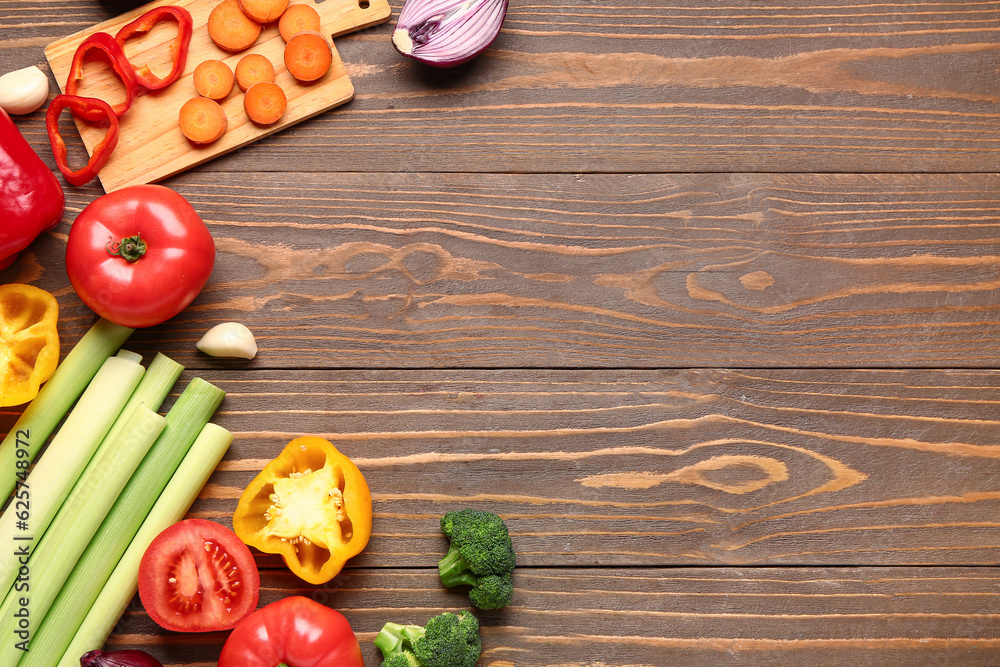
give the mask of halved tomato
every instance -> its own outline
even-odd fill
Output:
[[[231,629],[256,609],[259,596],[259,574],[249,549],[231,530],[217,523],[201,519],[187,519],[168,527],[151,542],[140,563],[138,586],[143,607],[154,621],[167,630],[187,632],[205,632]]]

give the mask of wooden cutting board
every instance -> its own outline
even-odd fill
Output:
[[[107,193],[129,185],[151,183],[180,172],[349,101],[354,96],[354,88],[334,47],[332,68],[321,80],[301,85],[286,71],[283,61],[284,43],[278,32],[277,23],[265,26],[253,47],[234,55],[217,47],[208,36],[207,16],[220,0],[159,0],[50,44],[44,52],[60,88],[64,90],[72,58],[79,44],[89,35],[100,30],[115,35],[120,28],[155,6],[170,4],[185,7],[192,15],[194,27],[183,76],[161,92],[143,92],[122,117],[119,144],[98,176]],[[276,70],[275,82],[282,87],[289,101],[285,116],[275,125],[259,126],[250,121],[243,110],[243,94],[236,85],[227,99],[220,101],[228,117],[228,131],[219,141],[202,147],[187,141],[178,127],[179,108],[196,94],[191,76],[196,66],[207,59],[223,60],[234,69],[238,61],[250,52],[267,56]],[[321,15],[321,30],[330,38],[388,21],[391,11],[387,0],[292,0],[292,4],[312,4]],[[133,63],[149,62],[155,74],[166,75],[170,66],[169,46],[176,35],[176,22],[166,19],[144,36],[137,36],[126,43],[126,54]],[[93,62],[88,59],[79,91],[81,95],[99,97],[111,103],[124,99],[123,87],[102,58],[94,57]],[[105,135],[105,129],[73,119],[89,154]]]

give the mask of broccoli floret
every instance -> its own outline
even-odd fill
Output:
[[[479,578],[477,585],[470,589],[468,596],[472,605],[480,609],[494,609],[501,608],[509,604],[512,598],[513,587],[510,573],[503,575],[489,575]]]
[[[402,651],[400,652],[391,654],[383,660],[382,667],[420,667],[420,664],[417,660],[416,656],[410,651]]]
[[[481,653],[481,642],[478,619],[470,613],[464,610],[457,613],[446,612],[432,618],[423,626],[386,623],[373,642],[383,655],[382,667],[474,667]]]
[[[473,587],[469,593],[470,602],[479,609],[496,609],[506,606],[511,602],[513,591],[511,575],[516,565],[516,557],[507,527],[501,517],[489,512],[467,508],[461,510],[448,512],[441,519],[441,530],[450,541],[449,551],[439,562],[439,573],[443,586],[450,587],[466,585]]]

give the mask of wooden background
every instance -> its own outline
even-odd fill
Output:
[[[503,32],[488,53],[455,71],[434,71],[398,56],[388,42],[394,22],[336,40],[357,96],[347,105],[167,181],[201,212],[217,241],[218,258],[211,282],[188,310],[167,323],[135,334],[128,346],[148,356],[160,349],[229,393],[216,418],[237,440],[190,513],[227,524],[242,489],[288,439],[304,433],[324,435],[359,463],[374,493],[375,527],[368,549],[326,587],[303,586],[272,556],[260,556],[264,603],[298,591],[344,611],[359,634],[368,665],[379,665],[371,640],[385,621],[417,622],[467,603],[462,594],[440,588],[434,566],[446,547],[436,522],[443,511],[471,505],[507,516],[520,557],[513,605],[483,614],[483,666],[1000,665],[1000,262],[1000,4],[981,2],[622,3],[513,1]],[[0,1],[0,62],[4,71],[44,62],[43,46],[133,6],[92,0]],[[68,187],[64,223],[38,240],[0,280],[32,282],[58,294],[66,350],[94,320],[69,287],[62,260],[69,223],[101,190]],[[181,635],[158,630],[135,600],[108,645],[143,647],[168,664],[213,665],[227,634]],[[261,353],[251,362],[214,360],[193,346],[210,325],[241,320],[256,333]],[[42,111],[19,119],[18,126],[50,164]]]

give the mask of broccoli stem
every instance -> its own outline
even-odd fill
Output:
[[[457,547],[451,546],[444,558],[440,560],[438,566],[440,579],[445,587],[452,587],[464,585],[475,586],[478,582],[478,578],[472,573],[469,565],[462,555]]]
[[[425,627],[414,625],[404,625],[396,623],[388,622],[383,627],[376,637],[373,643],[382,653],[385,659],[390,655],[405,650],[412,650],[415,643],[425,635]]]

